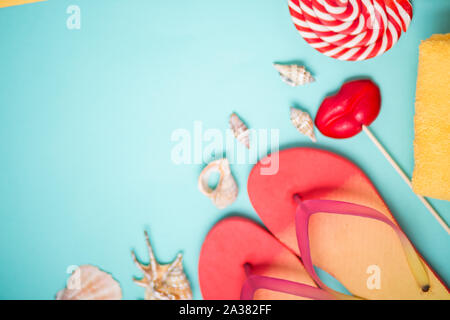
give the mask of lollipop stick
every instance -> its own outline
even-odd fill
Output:
[[[392,166],[399,174],[402,178],[408,185],[412,190],[412,185],[410,180],[403,171],[393,159],[386,150],[372,133],[367,126],[363,126],[363,130],[372,141],[378,148],[384,156]],[[434,209],[424,197],[418,194],[416,194],[423,204],[441,225],[448,234],[450,234],[450,231],[448,226]]]

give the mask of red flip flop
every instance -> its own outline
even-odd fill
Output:
[[[303,266],[298,257],[264,229],[250,220],[236,217],[223,219],[211,229],[203,243],[200,255],[198,272],[201,291],[204,299],[223,300],[251,299],[262,300],[289,299],[333,299],[334,297],[323,290],[318,288]]]
[[[312,148],[292,148],[272,155],[256,164],[250,174],[248,181],[248,193],[253,206],[265,225],[277,238],[294,252],[300,256],[306,269],[319,287],[340,298],[345,297],[325,286],[314,272],[313,263],[336,278],[356,297],[372,299],[450,299],[449,291],[432,270],[418,254],[398,225],[376,189],[362,171],[350,161],[334,153]],[[278,160],[279,170],[272,175],[264,175],[264,165]]]

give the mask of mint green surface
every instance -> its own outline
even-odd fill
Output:
[[[203,164],[175,165],[171,160],[171,134],[177,127],[192,131],[194,120],[203,121],[203,128],[227,129],[230,112],[237,111],[252,128],[279,128],[281,148],[313,145],[294,129],[289,120],[289,106],[297,105],[314,115],[324,96],[337,90],[347,78],[370,77],[380,85],[383,101],[381,114],[372,127],[373,131],[409,175],[413,172],[413,116],[419,42],[434,33],[450,33],[450,0],[414,0],[414,17],[410,28],[391,51],[373,60],[355,63],[337,61],[319,54],[298,35],[291,21],[286,1],[128,0],[51,0],[41,3],[0,9],[0,299],[51,299],[65,284],[68,266],[90,263],[110,272],[119,280],[126,299],[143,298],[143,291],[130,280],[140,273],[131,260],[130,250],[135,249],[143,261],[148,261],[143,231],[148,229],[158,260],[170,262],[179,251],[183,252],[186,271],[192,284],[195,298],[201,298],[197,272],[199,252],[205,235],[217,221],[231,214],[239,214],[258,220],[247,197],[246,180],[252,165],[233,165],[232,169],[240,188],[238,200],[226,210],[218,210],[197,190],[197,179]],[[374,182],[402,227],[421,253],[446,282],[450,282],[450,238],[364,134],[340,142],[318,134],[318,146],[338,153],[357,163]],[[305,87],[293,88],[283,84],[271,64],[275,62],[301,61],[312,71],[318,81]],[[81,7],[81,30],[68,30],[66,9],[71,3]],[[450,223],[450,202],[431,200],[432,205]]]

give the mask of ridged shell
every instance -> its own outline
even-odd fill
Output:
[[[140,270],[143,272],[144,276],[142,279],[133,279],[138,285],[145,288],[145,300],[192,300],[192,293],[189,282],[184,272],[182,262],[182,255],[178,254],[176,258],[172,263],[164,265],[158,264],[151,246],[147,232],[145,232],[146,241],[150,259],[150,263],[147,265],[142,264],[138,261],[134,252],[131,253],[134,261]]]
[[[229,123],[230,123],[230,127],[233,133],[237,140],[249,149],[250,148],[249,135],[249,131],[247,127],[239,117],[234,113],[230,116]]]
[[[119,283],[109,274],[92,265],[83,265],[76,269],[68,279],[66,288],[58,292],[56,296],[56,300],[118,300],[122,299],[122,292]]]
[[[314,129],[314,124],[309,114],[298,109],[291,107],[290,110],[290,117],[291,121],[298,131],[303,134],[309,137],[313,142],[317,141],[315,136]]]
[[[228,159],[225,158],[213,161],[204,168],[199,177],[198,185],[201,192],[211,199],[215,206],[220,209],[223,209],[232,204],[236,200],[238,193],[238,188],[236,182],[231,173],[229,164]],[[219,172],[220,176],[219,181],[215,189],[211,189],[208,184],[209,176],[214,172]]]
[[[289,85],[293,87],[303,85],[309,83],[316,81],[309,72],[305,68],[305,67],[293,64],[294,65],[286,65],[274,64],[274,66],[279,73],[283,81]]]

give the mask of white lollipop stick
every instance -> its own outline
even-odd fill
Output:
[[[384,156],[392,166],[399,174],[402,178],[408,185],[412,190],[412,185],[410,180],[408,177],[386,150],[372,133],[369,128],[363,125],[363,130],[372,141],[378,148]],[[424,205],[439,223],[444,229],[449,235],[450,233],[449,227],[424,197],[416,193],[415,193]]]

